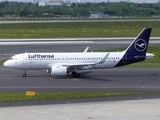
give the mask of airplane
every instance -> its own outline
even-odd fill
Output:
[[[14,69],[23,70],[24,72],[23,77],[27,77],[27,70],[46,70],[52,76],[66,76],[70,74],[73,76],[78,78],[82,76],[77,71],[81,70],[100,69],[104,69],[117,67],[134,63],[146,60],[147,59],[155,57],[155,55],[150,53],[146,53],[148,46],[149,41],[152,28],[144,28],[131,44],[129,46],[126,50],[119,52],[88,52],[88,46],[83,52],[55,53],[26,53],[17,54],[13,56],[8,60],[4,62],[4,66],[10,68]]]

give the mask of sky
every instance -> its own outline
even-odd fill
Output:
[[[130,2],[135,2],[135,3],[157,3],[158,1],[160,1],[160,0],[129,0]],[[90,1],[90,2],[108,2],[108,0],[82,0],[82,1]],[[8,0],[8,1],[18,1],[18,2],[33,2],[33,0]],[[109,0],[110,2],[117,2],[120,1],[120,0]],[[47,2],[48,0],[39,0],[40,2]],[[69,0],[75,2],[79,0]],[[0,3],[1,1],[5,1],[5,0],[0,0]],[[127,0],[121,0],[121,1],[127,1]],[[7,1],[7,0],[6,0]]]

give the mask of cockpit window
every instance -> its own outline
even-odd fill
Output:
[[[14,58],[10,58],[9,60],[14,60]]]

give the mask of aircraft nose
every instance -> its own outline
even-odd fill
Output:
[[[6,67],[9,67],[9,65],[8,61],[5,61],[3,65]]]

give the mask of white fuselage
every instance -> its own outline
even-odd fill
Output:
[[[86,64],[86,66],[91,64],[90,68],[91,67],[93,69],[98,69],[111,68],[115,66],[122,58],[124,56],[125,52],[108,52],[110,53],[106,52],[95,52],[81,53],[75,52],[77,53],[26,53],[18,54],[14,56],[10,59],[5,62],[4,64],[7,68],[7,65],[9,68],[27,70],[46,69],[50,69],[52,65],[65,65],[70,64],[77,65]],[[100,64],[95,64],[101,62],[103,59],[107,54],[108,54],[108,55],[104,63]],[[96,65],[91,65],[94,64]]]

